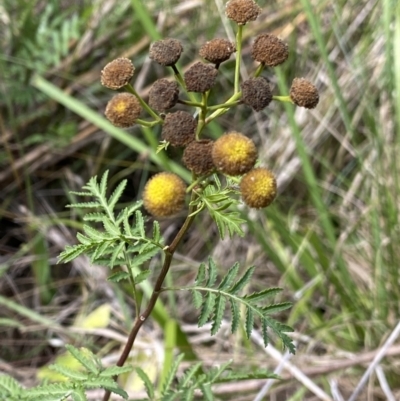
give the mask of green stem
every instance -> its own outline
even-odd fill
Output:
[[[265,65],[266,64],[261,63],[257,68],[254,74],[254,78],[255,77],[261,76],[259,75],[263,72]]]
[[[127,84],[124,88],[125,89],[132,94],[137,98],[144,109],[156,120],[160,123],[164,122],[163,121],[161,117],[148,105],[136,91],[132,85],[131,84]]]
[[[277,100],[283,102],[293,103],[292,98],[291,100],[290,96],[273,96],[273,100]]]
[[[172,65],[171,68],[172,68],[174,72],[175,78],[182,88],[187,94],[190,99],[193,103],[199,103],[196,97],[193,93],[187,91],[185,83],[183,78],[176,65]]]
[[[178,99],[178,103],[189,106],[196,107],[202,107],[202,103],[189,101],[185,100]]]
[[[196,135],[196,141],[200,140],[200,136],[201,132],[206,125],[207,105],[208,92],[204,93],[202,93],[201,99],[201,103],[199,117],[197,122]]]
[[[236,101],[232,101],[216,105],[208,107],[208,111],[212,111],[217,110],[223,108],[230,108],[236,106],[240,104],[240,101],[238,100],[234,100]]]
[[[213,113],[206,119],[205,124],[207,124],[209,123],[216,118],[225,113],[231,108],[229,107],[225,108],[221,108],[217,110]],[[230,103],[238,101],[241,98],[242,92],[240,91],[232,95],[230,99],[228,99],[226,103]]]
[[[135,122],[139,125],[144,126],[142,127],[147,127],[151,128],[155,126],[156,125],[160,124],[160,122],[159,120],[153,121],[146,121],[141,119],[137,119]]]
[[[240,69],[242,46],[242,41],[243,25],[238,25],[238,29],[236,37],[236,62],[235,67],[234,88],[234,92],[235,94],[239,92]]]
[[[131,283],[133,289],[133,293],[135,305],[135,315],[136,319],[139,316],[140,312],[140,306],[138,300],[139,302],[136,286],[135,279],[134,277],[130,259],[127,253],[125,248],[124,250],[124,256],[127,267],[129,274],[130,283]]]

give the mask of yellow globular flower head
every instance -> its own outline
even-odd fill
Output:
[[[186,186],[182,179],[175,174],[166,172],[162,172],[154,176],[146,183],[143,195],[144,207],[149,213],[156,217],[164,217],[173,215],[182,210],[185,204]]]
[[[253,141],[242,134],[237,132],[231,132],[220,137],[214,144],[212,152],[212,157],[214,164],[218,170],[227,175],[235,176],[245,174],[253,168],[256,162],[257,156],[257,150]]]
[[[240,190],[242,198],[246,205],[252,208],[263,208],[270,205],[276,197],[277,193],[277,185],[275,176],[271,171],[260,167],[252,170],[242,178],[240,185]]]
[[[106,118],[115,126],[123,128],[127,128],[133,126],[140,115],[142,108],[140,103],[138,99],[133,95],[126,93],[120,93],[112,97],[112,98],[108,103],[106,107],[105,114]]]
[[[111,89],[116,90],[121,88],[128,84],[133,76],[135,69],[131,61],[127,58],[117,58],[106,65],[101,72],[101,81],[102,85]]]

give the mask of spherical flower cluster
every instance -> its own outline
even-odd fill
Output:
[[[133,76],[135,69],[132,63],[129,59],[125,58],[117,58],[106,65],[101,72],[101,81],[102,85],[110,89],[116,90],[121,88],[128,84]]]
[[[128,93],[121,93],[112,97],[112,98],[108,103],[106,107],[105,114],[106,118],[115,126],[123,128],[127,128],[133,126],[135,122],[138,118],[141,112],[142,108],[140,103],[136,97]]]
[[[260,111],[269,105],[272,100],[272,95],[269,84],[265,78],[261,77],[251,78],[245,81],[241,85],[242,93],[242,97],[241,99],[243,103],[252,107],[256,112]]]
[[[213,65],[207,64],[201,62],[197,62],[186,71],[184,75],[184,79],[186,88],[189,92],[196,92],[203,93],[207,91],[212,88],[218,75],[218,71]]]
[[[192,142],[185,148],[182,160],[185,166],[195,174],[198,176],[204,176],[212,173],[215,168],[212,157],[212,151],[214,142],[212,140],[205,139],[201,140]]]
[[[212,157],[214,164],[218,170],[227,175],[235,176],[244,174],[254,167],[257,157],[257,150],[253,141],[240,133],[236,132],[231,132],[220,137],[214,144],[212,152]]]
[[[283,63],[288,57],[288,46],[284,42],[274,35],[270,34],[259,34],[256,38],[253,44],[252,49],[252,55],[253,59],[257,61],[270,67],[274,67]]]
[[[143,200],[145,209],[151,214],[156,217],[164,217],[173,215],[182,210],[185,202],[186,186],[182,179],[173,173],[163,172],[154,176],[146,183],[143,194]]]
[[[173,146],[179,147],[181,146],[185,146],[191,142],[195,139],[195,134],[197,126],[197,122],[192,115],[184,111],[178,111],[166,115],[162,129],[162,138],[167,141]]]
[[[295,78],[292,83],[290,90],[290,97],[294,104],[298,106],[303,107],[310,109],[315,108],[319,101],[319,94],[317,89],[312,83],[307,80],[303,78]]]
[[[243,25],[250,21],[254,21],[261,13],[261,8],[252,0],[230,0],[226,5],[226,9],[225,11],[228,18],[234,21],[238,24]]]
[[[242,178],[240,185],[240,190],[244,203],[252,208],[263,208],[269,206],[275,198],[277,194],[277,186],[274,174],[269,170],[260,167],[252,170]]]
[[[179,89],[178,84],[174,81],[170,81],[166,79],[158,79],[153,85],[150,90],[149,95],[149,104],[152,108],[158,112],[163,112],[175,106],[178,100],[179,94]]]
[[[208,61],[217,65],[229,59],[231,55],[235,52],[235,45],[231,42],[225,39],[216,38],[207,42],[201,47],[199,51],[199,55]]]
[[[175,64],[179,59],[183,50],[183,46],[179,40],[170,38],[160,40],[153,43],[150,48],[149,57],[154,61],[161,65],[166,66],[171,66]]]

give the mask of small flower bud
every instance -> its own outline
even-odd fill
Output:
[[[298,106],[303,107],[310,109],[315,108],[319,101],[319,94],[317,89],[312,83],[307,80],[303,78],[295,78],[292,83],[290,90],[290,97],[294,104]]]
[[[175,39],[168,38],[166,39],[160,40],[153,43],[150,48],[149,55],[151,59],[161,65],[166,66],[171,66],[175,64],[179,59],[183,50],[182,44],[179,40]]]
[[[232,54],[236,51],[234,44],[226,39],[221,39],[217,38],[211,40],[207,42],[200,48],[199,55],[208,61],[215,64],[219,64],[229,59]]]
[[[115,126],[123,128],[127,128],[133,126],[135,122],[139,116],[141,112],[142,108],[139,101],[135,96],[128,93],[119,93],[111,98],[106,107],[105,114],[106,118]]]
[[[128,84],[133,76],[135,69],[132,63],[129,59],[125,58],[117,58],[106,65],[101,72],[101,81],[102,85],[110,89],[117,90]]]
[[[264,168],[255,168],[243,177],[240,184],[240,189],[243,201],[251,208],[264,208],[271,204],[277,195],[277,186],[274,174],[270,171]]]
[[[256,38],[253,44],[252,49],[252,55],[253,59],[270,67],[273,67],[283,63],[288,57],[288,46],[284,42],[274,35],[270,34],[259,34]]]
[[[143,193],[143,203],[146,210],[155,217],[164,217],[173,215],[183,209],[185,201],[186,189],[185,183],[176,174],[165,172],[154,175],[146,184]]]
[[[195,139],[195,134],[197,126],[197,122],[192,115],[184,111],[178,111],[166,115],[162,129],[162,138],[167,141],[173,146],[179,147],[180,146],[185,146],[191,142]]]
[[[255,78],[251,78],[245,81],[241,84],[242,92],[242,97],[241,99],[243,103],[248,105],[252,107],[256,112],[260,111],[269,105],[272,100],[272,94],[268,83],[266,79],[262,77]]]
[[[226,16],[230,19],[241,25],[245,24],[250,21],[254,21],[261,13],[261,8],[252,0],[230,0],[226,5]]]
[[[158,79],[153,85],[150,90],[149,95],[149,106],[158,112],[163,112],[175,106],[178,100],[179,95],[179,91],[178,84],[174,81],[169,81],[166,79]]]
[[[220,137],[214,144],[212,152],[212,157],[214,164],[218,170],[225,174],[233,176],[241,175],[246,173],[254,167],[257,157],[257,150],[253,141],[240,133],[236,132],[231,132]]]
[[[214,142],[212,140],[204,139],[203,140],[191,142],[185,149],[182,160],[185,166],[194,173],[198,176],[203,176],[209,174],[215,169],[211,154]]]
[[[202,62],[198,62],[188,69],[184,75],[184,79],[186,87],[189,92],[196,92],[203,93],[211,89],[215,82],[216,78],[218,74],[218,70],[212,65],[203,63]]]

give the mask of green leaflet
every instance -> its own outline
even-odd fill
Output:
[[[101,176],[100,183],[96,177],[92,177],[83,188],[84,192],[73,192],[78,196],[92,197],[94,201],[75,203],[68,206],[91,209],[89,213],[85,214],[82,219],[88,223],[83,225],[83,233],[78,233],[77,238],[80,244],[67,247],[59,256],[59,263],[65,263],[73,260],[84,253],[90,258],[91,262],[105,265],[111,268],[127,264],[127,256],[129,256],[129,262],[131,266],[140,266],[157,254],[159,250],[163,248],[159,223],[153,222],[153,236],[147,238],[145,228],[146,220],[139,209],[143,202],[136,202],[124,208],[115,216],[114,210],[127,184],[127,179],[117,185],[111,196],[107,198],[107,190],[108,170]],[[116,281],[127,278],[125,274],[119,274],[111,276],[111,280]],[[138,278],[139,282],[147,276],[147,273]]]
[[[244,324],[246,336],[250,338],[252,332],[256,321],[260,321],[264,344],[266,347],[269,341],[268,330],[272,330],[282,341],[284,345],[294,354],[295,348],[292,339],[285,333],[293,331],[291,327],[281,324],[270,316],[273,314],[285,310],[291,307],[291,302],[273,303],[265,304],[265,301],[281,292],[281,288],[270,288],[250,294],[240,294],[250,281],[255,269],[254,265],[250,267],[239,277],[239,264],[235,263],[221,279],[219,285],[216,285],[218,271],[215,263],[210,257],[207,268],[204,263],[200,265],[194,286],[187,288],[192,292],[194,304],[196,308],[200,308],[200,314],[198,320],[199,327],[211,321],[211,335],[216,334],[220,328],[224,317],[228,300],[230,305],[231,315],[231,329],[232,333],[236,332],[239,326],[240,320],[240,310],[239,305],[242,304],[245,308],[245,320]]]

